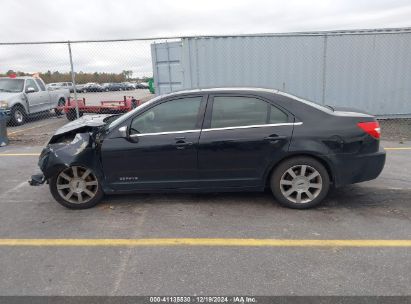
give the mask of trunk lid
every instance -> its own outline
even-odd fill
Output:
[[[338,116],[366,118],[367,121],[371,121],[375,120],[375,116],[362,110],[356,109],[357,108],[347,107],[336,106],[326,105],[331,109],[332,109],[334,115]]]

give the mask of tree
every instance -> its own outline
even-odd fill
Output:
[[[125,79],[128,80],[132,77],[133,72],[130,70],[123,70],[122,73],[123,74]]]

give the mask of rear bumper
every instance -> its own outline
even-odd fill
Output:
[[[335,162],[336,166],[334,171],[335,175],[334,183],[336,187],[343,186],[343,185],[352,184],[375,179],[379,176],[382,171],[384,167],[386,158],[386,153],[382,147],[378,152],[370,154],[358,155],[340,155],[336,158]]]

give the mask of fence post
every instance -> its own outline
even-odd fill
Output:
[[[326,33],[325,32],[324,36],[323,49],[323,57],[322,82],[322,105],[325,105],[326,84],[327,63],[327,40],[328,37]]]
[[[166,40],[167,59],[168,63],[168,70],[169,82],[169,86],[170,92],[174,91],[172,89],[172,78],[171,69],[170,54],[170,50],[168,42],[168,40]]]
[[[70,62],[71,75],[73,86],[74,96],[76,108],[76,114],[77,120],[80,116],[79,115],[79,110],[77,100],[77,93],[75,79],[75,75],[73,66],[72,53],[71,48],[71,44],[69,40],[68,42],[68,46]]]

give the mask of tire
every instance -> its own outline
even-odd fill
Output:
[[[325,167],[318,161],[309,157],[294,157],[281,162],[274,170],[271,176],[270,183],[271,191],[278,202],[285,207],[296,209],[306,209],[314,207],[321,203],[328,193],[330,186],[330,177]]]
[[[76,119],[77,119],[77,117],[76,110],[74,109],[70,109],[66,114],[66,118],[70,121],[72,121]],[[82,117],[84,113],[80,111],[79,113],[79,117]]]
[[[101,201],[104,195],[99,181],[91,169],[80,166],[72,166],[58,171],[49,181],[49,186],[51,193],[55,200],[63,206],[70,209],[87,209],[95,206]]]
[[[23,125],[26,121],[27,115],[25,110],[23,106],[21,105],[16,105],[11,108],[10,117],[11,115],[10,124],[12,126],[19,126]]]
[[[58,101],[58,107],[66,106],[65,105],[65,100],[66,99],[62,98]],[[56,116],[60,116],[64,113],[62,111],[57,109],[57,108],[54,109]]]

